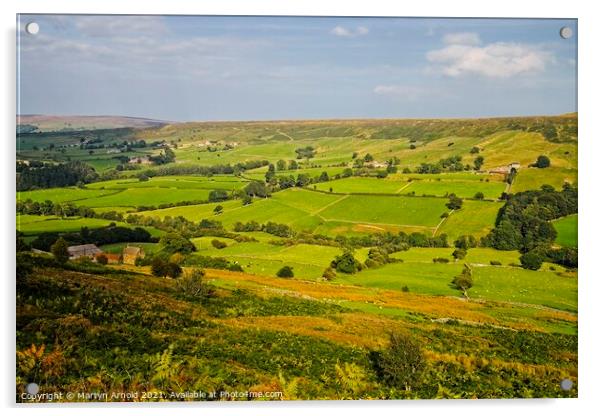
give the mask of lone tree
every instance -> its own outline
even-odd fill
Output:
[[[534,249],[520,256],[520,261],[523,268],[531,270],[539,270],[541,267],[545,258],[543,254],[540,250]]]
[[[545,168],[549,167],[551,163],[549,157],[548,157],[544,155],[539,155],[534,165],[535,167],[540,168]]]
[[[449,195],[449,200],[447,204],[446,205],[449,209],[456,210],[460,209],[462,206],[463,202],[464,201],[453,193]]]
[[[419,346],[410,336],[400,333],[392,333],[390,336],[390,343],[388,348],[384,351],[377,353],[375,362],[377,373],[382,380],[388,385],[394,387],[403,388],[408,391],[419,382],[421,374],[425,367],[425,359]]]
[[[474,161],[474,166],[475,170],[480,170],[484,162],[484,160],[483,156],[477,156]]]
[[[289,266],[284,266],[277,272],[277,276],[283,278],[290,278],[294,277],[293,268]]]
[[[452,281],[453,286],[458,289],[462,291],[465,298],[468,298],[468,294],[467,291],[473,286],[472,269],[466,263],[463,270],[460,275],[454,277]]]
[[[452,255],[456,261],[459,260],[461,260],[465,258],[467,254],[467,250],[463,248],[458,248],[453,251]]]
[[[167,263],[159,257],[155,257],[152,261],[151,266],[151,273],[155,276],[159,277],[163,277],[167,274],[166,269],[167,271],[167,266],[166,268]]]
[[[475,192],[474,198],[479,200],[483,200],[485,196],[484,196],[483,192],[477,192],[476,194]]]
[[[58,263],[62,265],[66,263],[69,259],[68,244],[66,240],[61,237],[56,240],[56,241],[51,247],[51,252]]]
[[[217,205],[214,209],[213,211],[215,215],[218,215],[222,213],[223,211],[223,206],[221,205]]]

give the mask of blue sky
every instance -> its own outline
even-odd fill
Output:
[[[19,70],[19,114],[88,115],[126,115],[177,121],[342,118],[471,117],[516,115],[557,114],[576,111],[576,68],[577,28],[574,20],[354,18],[146,16],[21,15],[18,38]],[[30,20],[39,23],[40,31],[36,36],[26,34],[23,29]],[[563,40],[558,32],[562,26],[572,27],[574,36]]]

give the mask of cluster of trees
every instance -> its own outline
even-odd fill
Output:
[[[457,155],[442,159],[435,163],[423,163],[416,169],[416,173],[423,174],[435,174],[443,172],[454,172],[467,170],[471,169],[470,165],[466,164],[467,165],[462,164],[462,156]]]
[[[70,202],[62,203],[55,203],[49,200],[42,202],[32,201],[30,198],[24,201],[18,200],[16,204],[16,211],[18,214],[41,215],[53,215],[61,217],[69,217],[76,216],[90,218],[95,217],[96,215],[95,211],[89,207],[81,206],[77,206]]]
[[[565,184],[560,192],[548,185],[544,185],[540,190],[526,191],[509,196],[505,204],[499,211],[495,228],[484,238],[480,244],[493,247],[499,250],[520,250],[523,255],[521,262],[526,268],[538,269],[542,262],[548,260],[556,262],[561,262],[568,267],[577,267],[577,250],[567,248],[555,250],[550,247],[557,236],[556,231],[550,221],[568,215],[577,213],[578,207],[578,189],[569,184]]]
[[[295,160],[289,160],[287,166],[287,162],[284,160],[278,160],[276,164],[276,169],[279,171],[292,170],[296,170],[300,168],[299,163]]]
[[[374,247],[369,250],[367,258],[364,264],[367,268],[375,268],[380,267],[386,264],[396,262],[401,260],[394,259],[389,256],[389,251],[390,247]]]
[[[41,233],[31,243],[31,247],[44,251],[50,251],[51,246],[60,238],[68,242],[68,245],[90,244],[103,245],[124,242],[157,242],[156,238],[152,237],[148,231],[141,227],[129,228],[111,224],[106,227],[91,229],[87,227],[82,227],[79,232],[59,234],[54,232]]]
[[[356,259],[351,251],[346,251],[340,255],[335,257],[330,264],[330,268],[342,273],[351,274],[355,274],[363,269],[363,265]]]
[[[40,188],[65,187],[93,182],[98,179],[98,175],[92,167],[80,161],[73,161],[71,162],[57,164],[45,163],[32,163],[28,164],[20,162],[17,163],[16,188],[17,191],[22,191]]]
[[[161,165],[170,163],[175,162],[176,158],[175,152],[170,148],[166,147],[158,154],[160,155],[153,156],[149,156],[149,160],[154,164],[157,165]]]
[[[292,228],[285,224],[281,224],[272,222],[268,222],[264,224],[261,224],[255,221],[251,221],[246,223],[238,222],[234,223],[234,232],[248,232],[261,231],[280,237],[286,238],[293,237],[295,233]]]
[[[193,254],[195,255],[188,256],[184,262],[185,265],[190,265],[202,268],[206,268],[219,269],[225,270],[242,272],[244,270],[238,262],[231,262],[226,259],[222,257],[201,256],[197,254]]]
[[[253,169],[268,165],[269,161],[265,160],[244,161],[233,165],[227,164],[221,164],[208,166],[175,164],[171,165],[165,165],[146,170],[140,173],[149,177],[160,176],[198,175],[205,176],[209,176],[227,174],[232,174],[236,175],[247,170]]]
[[[296,149],[295,152],[297,154],[296,158],[299,159],[309,159],[314,158],[317,152],[312,146],[307,146],[305,147]]]

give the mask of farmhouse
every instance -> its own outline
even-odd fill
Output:
[[[85,244],[83,245],[69,246],[67,250],[68,250],[70,260],[71,259],[77,259],[83,257],[87,257],[93,259],[98,255],[102,253],[102,251],[96,245],[92,244]]]
[[[506,166],[497,167],[490,170],[489,169],[489,173],[496,174],[504,174],[504,175],[508,174],[513,170],[511,169],[518,170],[520,167],[520,163],[516,162],[512,162]]]
[[[151,161],[148,156],[134,156],[136,157],[132,157],[129,159],[129,163],[134,164],[134,163],[139,164],[149,164],[152,162]]]
[[[123,256],[122,254],[123,263],[126,264],[135,265],[136,259],[140,258],[144,258],[145,256],[144,250],[140,247],[132,246],[128,246],[123,249]]]
[[[383,162],[373,161],[366,164],[367,167],[376,168],[387,168],[388,166],[388,164]]]

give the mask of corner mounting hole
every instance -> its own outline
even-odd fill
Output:
[[[36,35],[39,31],[40,28],[38,23],[34,22],[29,22],[25,27],[26,32],[31,35]]]
[[[560,36],[564,39],[568,39],[572,37],[573,33],[572,29],[570,27],[566,26],[560,29]]]

